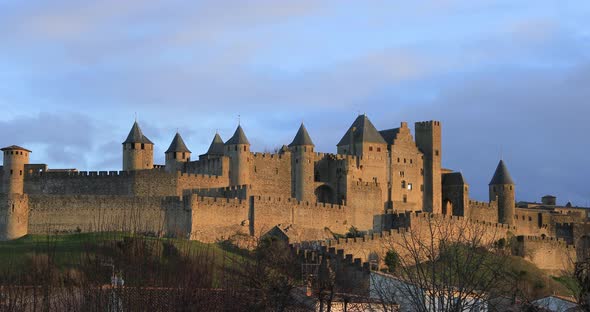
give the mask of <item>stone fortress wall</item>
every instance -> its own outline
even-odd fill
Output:
[[[208,152],[191,162],[191,154],[178,133],[166,153],[166,165],[145,170],[146,157],[153,157],[153,147],[136,123],[124,144],[123,154],[125,171],[80,172],[73,170],[52,170],[41,164],[28,164],[28,151],[15,145],[4,149],[4,168],[0,172],[2,187],[0,218],[0,239],[13,239],[29,233],[102,231],[121,230],[191,238],[209,242],[230,238],[236,235],[261,236],[274,229],[282,230],[292,242],[313,241],[347,233],[352,227],[371,235],[352,241],[361,245],[357,249],[379,254],[375,238],[392,237],[408,229],[421,229],[426,216],[454,224],[466,218],[489,229],[488,233],[500,231],[507,235],[519,235],[563,239],[568,244],[574,244],[587,235],[590,229],[579,225],[588,216],[574,208],[548,209],[515,208],[513,183],[501,161],[490,184],[490,202],[473,201],[469,196],[469,187],[460,173],[442,168],[441,125],[439,121],[419,122],[415,125],[416,139],[404,121],[399,128],[377,131],[365,115],[360,115],[338,145],[339,154],[317,153],[303,124],[290,146],[283,146],[277,153],[252,153],[241,125],[227,142],[214,139]],[[557,250],[562,248],[547,239],[536,242]],[[532,243],[527,239],[517,242],[526,250]],[[548,268],[557,266],[555,258],[542,265]],[[541,257],[528,257],[534,261],[541,261]],[[514,214],[510,219],[500,213]],[[359,253],[347,247],[345,252]]]

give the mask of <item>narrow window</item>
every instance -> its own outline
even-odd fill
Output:
[[[280,173],[279,172],[278,168],[275,168],[275,169],[276,174]]]
[[[373,151],[373,147],[371,146],[369,146],[369,151]]]
[[[23,175],[23,171],[21,169],[20,171],[20,175],[22,176]]]
[[[243,149],[245,152],[246,150],[246,146],[244,144]]]
[[[404,158],[404,163],[406,163],[406,158]]]
[[[381,152],[381,148],[379,147],[377,147],[377,152]]]
[[[411,160],[410,158],[410,164],[414,163],[413,162],[412,158]]]
[[[397,160],[398,164],[400,162],[400,158],[398,156]]]
[[[403,195],[403,202],[406,203],[407,203],[407,195]]]
[[[186,157],[186,155],[184,151],[182,154],[182,159],[185,159]]]
[[[400,177],[404,177],[405,176],[405,172],[404,171],[400,171]]]
[[[13,170],[11,168],[10,172],[11,176],[13,174]]]
[[[512,190],[512,186],[510,186],[510,190]]]
[[[173,159],[176,159],[176,153],[173,153]]]
[[[144,150],[145,148],[145,144],[143,143],[141,143],[141,149]]]
[[[435,156],[439,156],[439,151],[437,150],[435,150]]]
[[[406,188],[406,182],[404,179],[401,183],[401,188],[404,189]]]
[[[412,190],[412,183],[408,183],[407,188],[408,190]]]
[[[13,214],[15,210],[15,206],[13,203],[12,205],[12,210]]]
[[[14,151],[11,151],[11,155],[15,154],[14,153]]]

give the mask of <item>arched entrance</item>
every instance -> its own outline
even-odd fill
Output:
[[[445,199],[443,202],[442,210],[442,214],[447,215],[447,214],[450,215],[453,213],[453,206],[452,202],[448,199]]]
[[[327,185],[324,184],[316,188],[315,193],[317,202],[328,203],[332,203],[334,200],[334,193],[331,187]]]

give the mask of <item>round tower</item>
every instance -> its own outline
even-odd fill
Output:
[[[498,209],[498,222],[510,225],[514,225],[515,203],[515,185],[503,160],[500,160],[493,177],[489,184],[489,194],[490,202],[497,199]]]
[[[241,126],[239,124],[232,137],[224,144],[224,154],[230,158],[229,174],[230,178],[230,185],[243,185],[251,183],[249,178],[250,172],[249,162],[250,156],[250,144]]]
[[[288,146],[292,154],[292,174],[294,178],[293,191],[293,197],[301,201],[310,200],[315,199],[314,192],[314,145],[305,127],[302,122],[296,135],[293,140]]]
[[[21,147],[15,145],[3,148],[2,147],[3,155],[3,168],[4,172],[3,179],[3,191],[7,194],[23,194],[24,190],[24,186],[25,164],[29,164],[29,155],[31,151]]]
[[[123,171],[153,169],[153,149],[154,145],[142,132],[136,120],[134,123],[126,140],[122,143],[123,147]]]
[[[29,158],[30,150],[14,145],[0,149],[3,153],[3,167],[2,190],[0,206],[0,240],[9,240],[21,237],[27,234],[28,230],[28,199],[24,192],[24,187],[25,165],[29,163]]]
[[[179,133],[177,132],[172,141],[169,147],[165,153],[165,159],[166,163],[165,167],[167,172],[184,171],[184,167],[186,163],[190,161],[191,151],[187,147],[184,141]]]

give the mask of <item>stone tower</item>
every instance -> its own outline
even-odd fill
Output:
[[[441,128],[440,121],[428,121],[424,122],[419,122],[415,123],[415,131],[416,143],[418,147],[423,154],[424,159],[423,164],[424,187],[423,200],[424,210],[429,212],[438,213],[442,213],[442,201],[441,192],[442,188],[441,175],[441,160],[442,156],[441,141]]]
[[[191,151],[187,147],[184,141],[179,133],[177,132],[174,137],[169,147],[165,153],[165,168],[167,172],[183,171],[185,163],[189,161],[191,156]]]
[[[497,199],[498,205],[498,222],[511,225],[514,225],[515,203],[515,185],[503,160],[500,160],[493,177],[489,184],[489,196],[490,202]]]
[[[293,189],[293,197],[301,201],[314,201],[314,151],[314,145],[303,123],[302,123],[292,142],[288,146],[292,154],[292,177],[294,178]]]
[[[2,187],[3,191],[0,198],[0,240],[9,240],[18,238],[27,234],[28,230],[28,216],[29,212],[28,205],[28,198],[24,191],[24,187],[25,165],[29,163],[29,155],[31,151],[21,147],[13,145],[8,147],[2,148],[3,154],[3,172]]]
[[[469,204],[469,186],[465,181],[461,172],[452,172],[450,173],[446,173],[442,175],[442,213],[448,215],[470,217]]]
[[[122,143],[123,147],[123,171],[134,170],[153,169],[153,149],[154,145],[142,132],[136,120],[133,125],[126,140]]]
[[[240,124],[238,126],[233,135],[224,145],[225,153],[226,156],[230,157],[230,167],[229,171],[230,181],[230,185],[242,185],[249,184],[250,168],[249,164],[250,154],[250,144]]]

